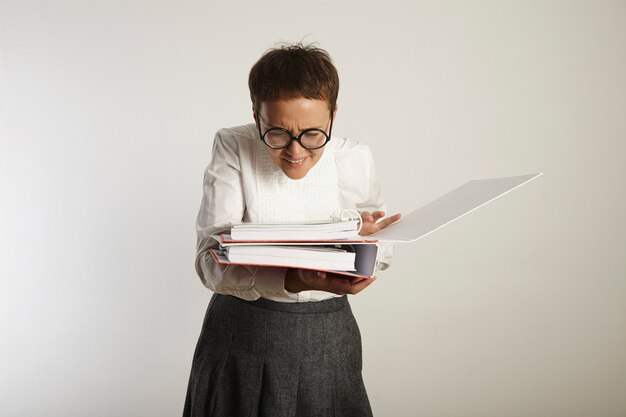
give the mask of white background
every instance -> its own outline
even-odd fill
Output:
[[[172,416],[181,414],[191,360],[210,292],[202,286],[194,271],[196,213],[200,203],[203,170],[209,160],[213,134],[218,128],[252,122],[246,74],[262,52],[281,41],[314,41],[331,53],[340,72],[339,112],[334,132],[367,143],[374,151],[380,178],[391,210],[407,213],[471,179],[545,172],[542,177],[416,243],[398,247],[393,267],[351,301],[364,338],[364,378],[376,416],[626,416],[626,132],[626,1],[465,1],[305,2],[270,0],[262,2],[116,1],[1,1],[0,19],[0,416]]]

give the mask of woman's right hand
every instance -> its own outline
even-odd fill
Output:
[[[289,268],[286,273],[284,286],[286,291],[293,293],[309,290],[319,290],[334,293],[339,295],[356,294],[364,289],[372,283],[375,279],[367,278],[353,277],[311,270],[293,268]]]

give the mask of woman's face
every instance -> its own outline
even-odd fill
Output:
[[[313,128],[321,129],[327,133],[330,127],[330,113],[327,101],[302,98],[295,99],[283,100],[262,103],[258,112],[255,116],[260,127],[261,132],[265,132],[268,128],[279,127],[288,130],[294,137],[306,129]],[[273,162],[278,167],[290,178],[296,180],[305,177],[308,172],[320,159],[324,151],[324,147],[318,149],[310,150],[302,147],[297,141],[293,140],[287,148],[281,149],[274,149],[267,147]]]

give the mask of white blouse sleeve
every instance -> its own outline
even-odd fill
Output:
[[[230,137],[223,137],[224,130],[219,130],[215,137],[211,161],[204,173],[203,197],[196,224],[197,240],[196,270],[204,285],[215,293],[228,294],[248,300],[255,300],[261,297],[272,299],[284,299],[284,301],[297,301],[297,294],[288,293],[284,288],[284,281],[286,269],[282,268],[229,265],[218,265],[207,250],[211,247],[215,247],[219,244],[209,236],[226,228],[230,222],[239,222],[244,218],[245,206],[241,174],[239,142]]]
[[[385,211],[387,216],[387,206],[382,194],[376,171],[372,152],[366,145],[353,141],[345,139],[338,146],[336,155],[340,188],[344,200],[350,203],[360,212]],[[393,244],[385,243],[378,243],[379,249],[377,271],[385,270],[390,266],[393,253]]]

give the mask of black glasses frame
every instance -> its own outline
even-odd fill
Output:
[[[290,131],[284,128],[276,127],[271,128],[267,129],[264,133],[261,132],[259,118],[258,113],[256,119],[257,128],[259,132],[260,138],[267,146],[273,149],[283,149],[287,148],[291,145],[294,140],[298,142],[300,146],[306,149],[312,150],[319,149],[323,147],[330,141],[331,137],[333,121],[333,113],[331,110],[330,115],[330,125],[328,134],[324,130],[317,128],[313,128],[307,129],[303,131],[297,136],[293,136]],[[268,133],[274,131],[278,131],[286,133],[290,137],[290,141],[284,146],[279,147],[273,146],[266,142],[265,137]],[[307,133],[312,131],[319,132],[325,135],[326,140],[322,145],[315,147],[310,147],[306,146],[302,143],[301,138]]]

